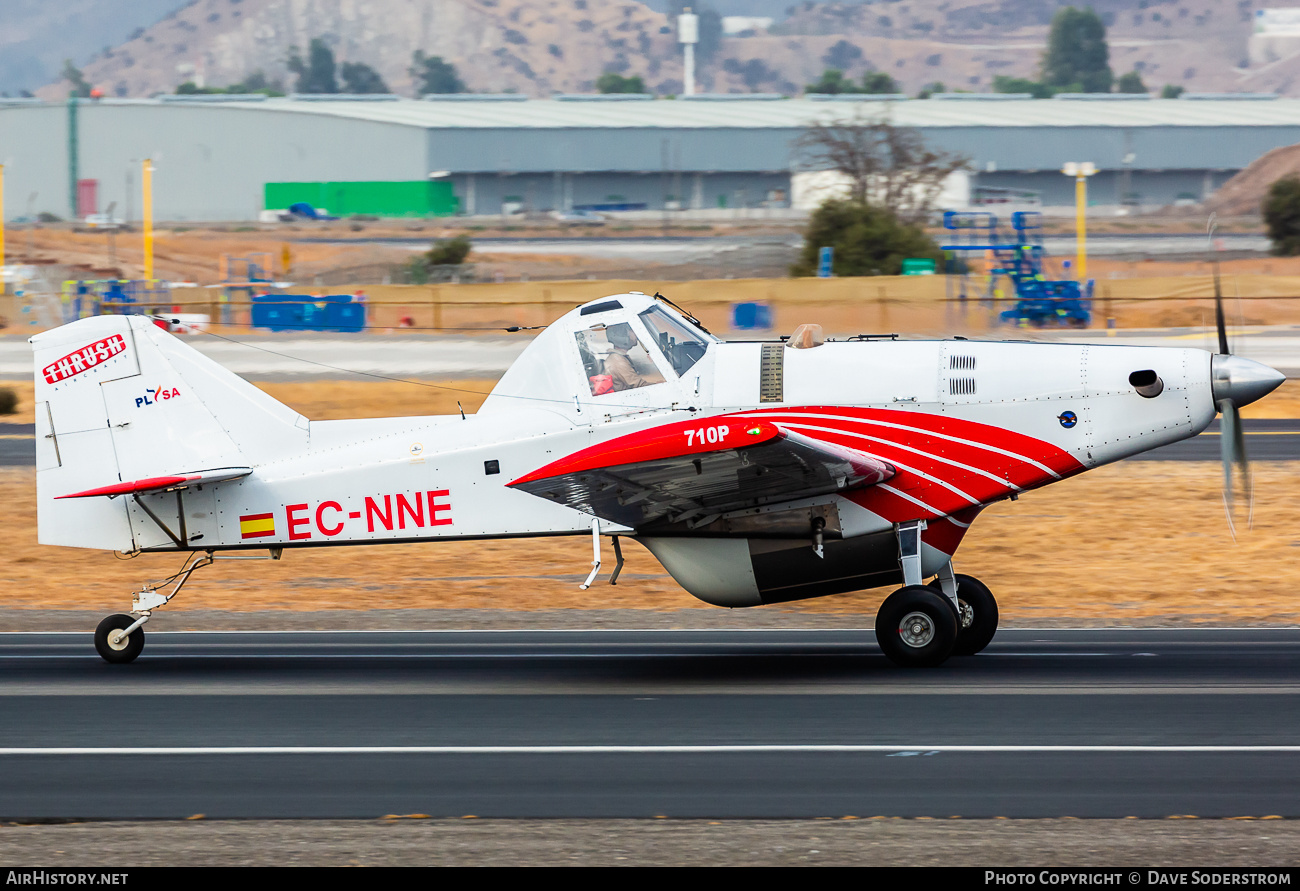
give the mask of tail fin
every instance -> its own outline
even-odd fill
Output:
[[[86,319],[34,336],[39,539],[42,543],[124,550],[150,546],[167,536],[127,498],[55,500],[58,496],[142,479],[235,466],[255,466],[307,447],[308,420],[140,316],[103,316]]]

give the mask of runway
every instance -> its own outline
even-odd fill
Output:
[[[870,631],[646,631],[278,633],[150,633],[144,655],[131,667],[102,664],[85,634],[0,634],[0,760],[8,780],[0,792],[0,818],[373,817],[391,813],[488,817],[1038,817],[1297,816],[1300,810],[1300,629],[1115,630],[1003,630],[986,653],[920,672],[895,669],[880,655]]]

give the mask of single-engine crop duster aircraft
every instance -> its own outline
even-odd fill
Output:
[[[620,537],[636,538],[694,597],[723,607],[750,607],[901,583],[880,607],[875,627],[880,648],[899,666],[928,666],[985,648],[997,630],[998,606],[984,583],[953,571],[952,556],[983,507],[1110,462],[1193,436],[1223,413],[1225,461],[1245,463],[1236,409],[1272,391],[1284,378],[1266,365],[1229,355],[1220,314],[1220,354],[1184,349],[859,336],[823,343],[817,326],[803,326],[783,342],[723,342],[665,301],[633,292],[590,302],[568,313],[536,336],[475,415],[311,422],[138,315],[88,318],[35,336],[39,541],[126,552],[191,551],[186,567],[162,585],[137,592],[131,613],[107,617],[95,633],[96,648],[108,662],[129,663],[143,650],[145,621],[176,594],[195,569],[240,549],[292,548],[500,537],[590,534],[596,555],[585,589],[599,571],[602,536],[611,536],[621,569]]]

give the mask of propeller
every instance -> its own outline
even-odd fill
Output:
[[[1247,528],[1253,518],[1253,490],[1240,413],[1240,408],[1268,394],[1285,380],[1285,376],[1263,363],[1232,355],[1228,342],[1218,263],[1217,251],[1213,256],[1215,315],[1219,351],[1211,360],[1212,398],[1221,417],[1221,457],[1224,475],[1223,493],[1229,528],[1235,539],[1234,515],[1238,497],[1247,505]],[[1206,228],[1213,248],[1214,218],[1212,214]]]

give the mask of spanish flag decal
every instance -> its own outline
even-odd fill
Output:
[[[246,515],[240,516],[240,524],[241,540],[273,536],[275,535],[275,525],[273,513],[261,513],[263,514]]]

